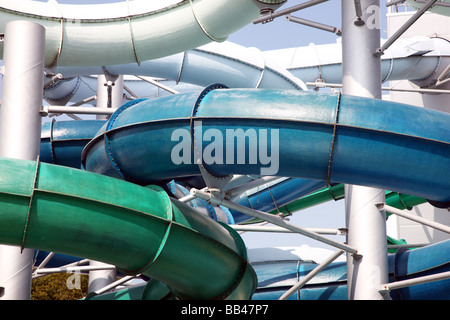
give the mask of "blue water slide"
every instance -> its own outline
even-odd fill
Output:
[[[62,165],[75,168],[81,168],[81,155],[82,151],[86,145],[97,133],[102,126],[105,125],[105,120],[87,120],[83,121],[55,121],[43,123],[40,156],[40,160],[47,163]],[[261,186],[258,191],[250,195],[245,195],[240,198],[236,202],[242,205],[260,210],[267,211],[273,210],[278,206],[282,206],[296,199],[319,189],[326,184],[322,181],[318,180],[298,179],[289,178],[280,182],[267,187]],[[202,210],[213,219],[232,224],[247,221],[249,217],[239,212],[222,207],[218,208],[207,204],[204,200],[197,199],[188,203]],[[187,195],[189,192],[183,185],[172,180],[167,183],[167,191],[176,198]]]
[[[324,181],[318,180],[295,178],[289,178],[272,185],[264,185],[258,188],[255,192],[245,193],[235,200],[237,204],[244,206],[266,212],[269,212],[311,193],[323,188],[327,185]],[[238,223],[244,222],[249,219],[249,216],[235,210],[229,209],[237,224]]]
[[[222,164],[217,161],[203,164],[209,173],[218,177],[234,174],[259,175],[270,169],[271,175],[320,180],[330,183],[345,183],[377,187],[413,195],[440,202],[450,201],[450,178],[445,173],[450,171],[450,114],[392,102],[336,94],[264,89],[227,89],[214,84],[201,92],[181,94],[156,100],[143,100],[124,105],[115,113],[83,151],[82,162],[86,170],[120,178],[144,185],[201,174],[191,148],[180,148],[181,143],[190,146],[192,141],[184,141],[183,137],[191,138],[195,145],[202,141],[201,150],[203,157],[212,144],[203,134],[209,131],[222,140],[215,145],[216,151],[223,150]],[[227,139],[227,131],[248,133],[252,129],[256,134],[256,140],[266,146],[266,159],[260,155],[254,164],[250,164],[249,151],[241,164],[235,158],[227,161],[226,150],[236,153],[253,148],[248,140],[243,149],[232,139]],[[173,151],[178,149],[189,153],[181,162],[173,157],[182,155]],[[266,161],[269,151],[273,152],[271,162]]]
[[[396,254],[390,254],[388,258],[389,282],[399,281],[450,271],[450,263],[447,259],[450,255],[450,239],[429,246],[408,251],[399,250]],[[317,267],[317,263],[299,260],[289,261],[263,261],[252,264],[258,276],[258,289],[253,296],[253,300],[277,300],[296,283],[301,280],[312,270]],[[346,262],[334,262],[327,267],[305,285],[290,296],[288,300],[348,300],[347,275],[347,267]],[[450,300],[450,279],[445,279],[392,290],[389,294],[393,300]]]
[[[75,168],[81,168],[81,153],[85,146],[95,135],[105,122],[104,120],[85,120],[81,121],[54,121],[42,123],[40,157],[40,161],[48,163],[62,165]]]
[[[262,137],[259,130],[278,130],[279,175],[314,180],[324,183],[342,182],[376,186],[420,196],[443,202],[449,201],[449,178],[441,173],[449,171],[450,147],[449,114],[388,102],[341,95],[298,92],[283,90],[234,90],[213,86],[201,92],[177,95],[156,100],[140,100],[126,104],[117,111],[107,123],[99,123],[100,129],[84,149],[81,158],[85,169],[128,180],[144,185],[154,182],[169,182],[173,179],[201,175],[198,166],[195,162],[176,164],[171,159],[173,148],[182,141],[172,138],[173,131],[179,129],[184,130],[195,141],[210,129],[216,129],[216,137],[225,137],[222,144],[224,153],[229,145],[237,155],[238,147],[226,139],[226,129],[256,130],[258,139]],[[448,241],[431,247],[401,253],[389,258],[391,271],[396,271],[394,281],[448,270]],[[315,289],[307,294],[308,286],[303,293],[301,299],[346,298],[346,265],[335,263],[328,267],[318,279]],[[218,177],[231,174],[260,174],[267,162],[262,163],[259,158],[257,164],[203,163],[208,171]],[[438,295],[450,285],[445,280],[437,282],[437,290],[431,283],[394,291],[392,296],[408,299],[422,299]],[[254,299],[268,298],[269,291],[261,281],[271,281],[266,272],[256,267],[261,287]],[[302,266],[302,274],[311,270],[316,264]],[[323,278],[327,274],[340,280],[333,283]],[[291,273],[273,269],[279,276],[286,277]],[[201,151],[207,150],[209,140],[204,140]],[[266,194],[267,202],[254,202],[261,206],[270,204]],[[321,286],[322,293],[312,292]],[[269,141],[267,150],[274,150]],[[244,146],[250,149],[250,141]]]

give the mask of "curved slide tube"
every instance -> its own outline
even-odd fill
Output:
[[[279,212],[285,215],[289,215],[294,212],[308,208],[329,201],[343,199],[345,195],[344,186],[343,184],[339,184],[327,187],[298,199],[278,208],[277,210],[273,209],[270,213],[274,214]],[[415,206],[426,202],[426,199],[396,192],[386,191],[385,199],[387,205],[403,210],[411,210]],[[390,216],[388,212],[386,216]]]
[[[437,113],[435,114],[436,116],[441,115],[440,113]],[[405,106],[402,106],[402,108],[405,108]],[[418,108],[412,108],[416,110]],[[434,143],[436,143],[436,141],[431,142]],[[411,107],[406,107],[408,109]],[[223,91],[227,91],[229,90],[225,90]],[[269,90],[272,91],[274,90]],[[128,109],[131,110],[133,109]],[[394,105],[396,105],[395,103]],[[429,132],[428,134],[430,134]],[[434,140],[436,140],[435,138]],[[239,91],[240,91],[240,90],[239,89]],[[213,90],[213,92],[214,92],[214,91]],[[172,98],[173,98],[173,97],[172,96]],[[397,106],[398,106],[398,105],[397,104]],[[131,107],[130,106],[130,108],[131,108]],[[439,143],[438,142],[438,144],[439,144]]]
[[[247,262],[245,247],[240,236],[226,226],[216,223],[176,200],[171,200],[160,187],[145,188],[119,180],[79,170],[30,161],[1,158],[0,167],[0,243],[57,252],[73,256],[78,256],[115,265],[125,274],[143,274],[167,284],[173,295],[179,298],[204,299],[249,299],[255,288],[256,277],[253,270]]]
[[[213,41],[225,41],[228,35],[248,24],[260,14],[260,6],[276,8],[285,1],[235,0],[172,0],[161,2],[139,0],[116,3],[77,6],[58,4],[54,2],[45,2],[4,0],[0,6],[0,31],[4,29],[6,23],[13,20],[26,20],[42,24],[46,29],[46,66],[79,65],[88,65],[97,66],[130,63],[137,63],[166,56],[194,48]]]
[[[226,41],[222,43],[211,43],[183,52],[157,59],[145,61],[139,65],[133,64],[108,65],[83,67],[65,66],[58,66],[56,70],[66,78],[107,73],[114,75],[130,75],[147,76],[171,80],[180,83],[187,83],[199,85],[204,87],[215,82],[219,82],[230,87],[247,88],[267,88],[290,89],[307,89],[303,82],[295,77],[280,64],[277,59],[266,57],[264,53],[256,48],[249,48]]]
[[[387,49],[385,53],[381,58],[382,82],[400,80],[409,80],[423,87],[431,86],[439,75],[439,68],[443,68],[450,63],[450,44],[448,40],[441,38],[416,37],[398,39],[392,46]],[[339,43],[319,45],[311,44],[309,46],[265,51],[264,54],[267,59],[272,59],[277,58],[281,67],[285,68],[293,75],[305,82],[314,82],[319,79],[327,83],[342,84],[342,44],[338,42]]]
[[[314,192],[308,192],[308,186],[314,186],[314,180],[294,179],[289,183],[277,185],[273,187],[265,188],[251,195],[245,195],[236,201],[238,204],[274,214],[280,214],[284,216],[290,216],[295,212],[309,208],[326,202],[344,199],[345,195],[343,184],[337,184],[332,186],[324,187],[325,182],[317,183],[313,189],[320,187],[324,188]],[[386,191],[385,201],[387,205],[403,210],[411,210],[414,206],[425,203],[427,200],[422,198],[390,191]],[[242,222],[249,218],[241,213],[230,210],[237,221]],[[258,219],[254,218],[246,223],[260,222]],[[298,188],[299,186],[304,188],[299,190],[292,188]],[[304,196],[298,197],[299,194],[304,194]],[[385,213],[389,217],[389,213]],[[301,181],[304,181],[302,185]]]
[[[296,211],[302,210],[309,207],[333,200],[339,200],[344,198],[344,189],[342,184],[325,187],[325,182],[320,180],[314,180],[286,178],[273,183],[260,186],[256,192],[246,193],[233,200],[242,205],[263,211],[267,211],[273,214],[289,215]],[[105,123],[105,120],[88,120],[84,121],[55,121],[44,123],[42,127],[40,161],[47,163],[62,165],[74,168],[80,168],[82,151],[86,145],[96,134]],[[215,209],[204,203],[200,198],[187,204],[193,204],[196,208],[205,211],[215,220],[231,224],[244,222],[248,220],[248,216],[230,209],[231,218],[226,208],[222,208],[227,218],[217,220]],[[386,204],[401,209],[410,209],[414,206],[427,201],[422,198],[386,191]],[[168,191],[176,198],[188,195],[188,190],[171,180],[168,184]]]
[[[284,258],[277,260],[278,248],[271,248],[271,260],[256,261],[252,263],[258,278],[258,286],[252,300],[278,300],[285,292],[302,279],[318,265],[315,261],[298,259],[294,260]],[[389,282],[402,281],[449,271],[450,267],[448,260],[450,252],[450,239],[425,247],[408,251],[400,250],[396,253],[388,255],[388,262]],[[348,300],[347,269],[346,262],[333,262],[288,298],[288,300]],[[450,300],[450,278],[429,283],[424,283],[389,291],[391,299],[396,300]],[[167,294],[167,289],[164,285],[151,281],[146,285],[140,285],[100,295],[86,297],[95,300],[151,300],[164,298]]]
[[[137,101],[119,108],[102,130],[86,147],[82,156],[83,165],[87,170],[132,181],[142,185],[201,174],[198,165],[192,161],[191,142],[176,137],[172,138],[175,130],[180,128],[179,134],[187,134],[187,140],[193,135],[193,141],[197,141],[209,129],[215,129],[216,137],[224,139],[217,144],[226,150],[227,145],[237,156],[236,145],[233,139],[226,140],[226,130],[265,130],[266,147],[273,152],[272,163],[258,159],[255,164],[237,164],[233,162],[203,164],[212,175],[221,176],[233,174],[260,174],[266,169],[278,168],[277,175],[378,187],[441,202],[450,201],[450,180],[442,173],[450,170],[449,124],[450,114],[390,102],[333,94],[315,94],[291,90],[213,89],[220,86],[213,86],[200,93],[185,94],[149,101]],[[176,164],[172,157],[176,146],[181,144],[186,147],[186,161]],[[269,137],[268,131],[280,140],[271,143],[273,137]],[[201,127],[195,128],[195,121],[201,121]],[[208,145],[206,141],[202,146],[202,153]],[[424,118],[428,125],[423,127]]]
[[[100,128],[104,125],[105,121],[103,120],[86,120],[82,121],[54,121],[42,123],[40,155],[40,161],[47,163],[62,165],[68,167],[81,169],[81,153],[85,146],[96,134]]]
[[[450,265],[448,259],[450,252],[450,241],[448,240],[425,247],[407,251],[399,251],[388,256],[389,282],[406,280],[428,275],[450,271]],[[253,264],[258,276],[258,288],[253,297],[254,300],[277,300],[291,287],[306,276],[317,264],[301,260],[287,261],[273,261],[257,262]],[[334,262],[327,267],[298,291],[289,297],[290,300],[348,300],[347,277],[347,267],[346,262]],[[450,292],[448,288],[450,284],[450,279],[420,284],[390,291],[390,295],[393,300],[450,300]]]
[[[198,48],[162,58],[143,62],[139,65],[135,64],[128,64],[99,67],[58,67],[57,69],[66,79],[60,81],[55,85],[46,89],[45,96],[50,103],[60,100],[64,101],[70,96],[74,96],[73,101],[80,101],[93,94],[97,84],[96,79],[85,75],[109,73],[114,75],[127,74],[156,77],[181,83],[205,86],[217,82],[232,88],[307,89],[303,82],[313,82],[320,79],[328,83],[342,83],[342,53],[341,44],[311,45],[303,47],[266,51],[262,52],[255,48],[247,48],[227,41],[222,43],[211,43]],[[450,43],[442,38],[412,37],[413,38],[400,39],[391,46],[381,58],[382,82],[407,79],[425,87],[431,84],[438,75],[439,67],[446,65],[444,59],[450,59]],[[141,97],[148,97],[149,93],[149,85],[140,81],[125,80],[126,85]]]
[[[278,214],[280,208],[295,200],[317,191],[325,186],[325,182],[320,180],[313,180],[297,178],[290,178],[272,185],[264,185],[258,188],[259,190],[253,193],[244,193],[239,199],[232,200],[240,205],[266,212],[273,211],[272,214]],[[249,216],[231,209],[229,210],[238,224],[249,220]]]

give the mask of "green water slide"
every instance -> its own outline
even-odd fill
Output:
[[[37,162],[0,158],[0,243],[45,250],[96,260],[115,265],[122,272],[129,275],[142,274],[167,284],[173,296],[180,299],[249,299],[256,288],[256,274],[247,261],[244,243],[234,230],[195,213],[193,209],[171,198],[160,187],[143,187],[117,179],[79,170]]]
[[[275,214],[281,213],[284,215],[289,215],[294,212],[308,208],[330,201],[344,199],[345,195],[344,184],[339,184],[326,187],[298,199],[269,212]],[[410,210],[415,206],[427,202],[427,200],[423,198],[395,192],[386,191],[386,204],[396,208]],[[386,213],[388,218],[391,213]]]

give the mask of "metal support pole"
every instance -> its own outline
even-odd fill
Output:
[[[11,21],[5,26],[4,49],[3,59],[4,63],[4,73],[2,85],[2,104],[0,108],[0,156],[4,157],[28,160],[36,160],[40,151],[41,119],[39,112],[43,100],[44,68],[45,28],[38,24],[26,21]],[[7,300],[29,300],[31,296],[31,285],[32,263],[34,251],[30,249],[25,249],[21,252],[21,248],[1,245],[0,250],[0,299]]]
[[[55,254],[54,252],[50,252],[46,257],[36,269],[33,274],[36,274],[36,271],[45,267],[50,260],[52,259]]]
[[[357,250],[354,248],[347,245],[322,236],[314,232],[309,231],[305,229],[289,223],[285,221],[281,218],[264,212],[248,208],[228,200],[217,197],[210,193],[193,188],[190,191],[193,196],[200,198],[214,205],[222,205],[225,207],[241,212],[248,215],[268,222],[273,224],[303,235],[316,240],[341,249],[351,254],[356,254]]]
[[[430,0],[420,8],[416,13],[389,38],[383,45],[383,46],[375,50],[374,53],[376,55],[380,55],[384,54],[384,51],[390,47],[406,30],[424,14],[430,7],[434,5],[437,0]]]
[[[422,93],[425,94],[450,94],[450,90],[442,89],[424,89],[420,88],[416,89],[412,88],[400,88],[386,87],[382,87],[382,91],[408,92]],[[317,82],[306,82],[305,84],[308,86],[313,86],[317,88],[323,88],[327,87],[334,88],[342,88],[342,84],[335,83]],[[442,84],[450,79],[448,79],[437,83],[436,84],[435,86]]]
[[[341,255],[345,252],[342,250],[337,250],[336,252],[331,255],[331,256],[321,263],[311,271],[302,279],[292,287],[279,298],[279,300],[285,300],[290,297],[293,293],[301,288],[321,271],[335,260]]]
[[[153,85],[166,91],[173,94],[179,94],[180,92],[162,84],[157,81],[152,79],[153,78],[142,76],[136,76],[138,75],[134,76],[144,81]]]
[[[138,277],[140,275],[135,275],[133,276],[126,276],[116,281],[111,283],[106,286],[95,291],[92,291],[91,294],[98,295],[102,294],[117,287],[118,286],[130,281]]]
[[[380,210],[388,212],[402,217],[421,224],[426,225],[433,228],[450,234],[450,227],[443,224],[439,223],[423,218],[422,217],[405,212],[394,207],[389,206],[383,203],[378,203],[380,204],[376,204],[377,208]]]
[[[50,114],[62,114],[60,113],[69,114],[75,114],[96,115],[112,115],[116,109],[109,108],[91,107],[84,107],[62,106],[43,106],[40,112],[41,116],[47,116]]]
[[[107,286],[116,281],[117,273],[116,267],[102,262],[90,260],[89,267],[98,270],[93,270],[89,272],[88,292],[93,292],[98,290],[106,286]]]
[[[333,33],[339,36],[342,34],[341,29],[331,26],[301,18],[293,16],[289,14],[285,16],[287,20],[292,22],[308,26],[314,28]]]
[[[450,272],[441,272],[443,273],[439,273],[431,275],[419,277],[411,279],[398,281],[390,283],[383,284],[380,290],[382,292],[387,292],[393,290],[420,284],[436,281],[441,280],[450,279]]]
[[[44,274],[61,273],[79,273],[87,271],[106,271],[114,269],[116,267],[112,266],[103,264],[104,265],[91,265],[91,264],[88,266],[79,266],[65,267],[49,268],[45,268],[37,269],[35,272],[36,275]]]
[[[289,230],[285,228],[274,226],[264,226],[244,225],[230,225],[230,227],[237,231],[250,232],[261,232],[284,233],[294,233],[294,231]],[[319,234],[336,235],[345,235],[347,230],[342,229],[324,228],[305,228],[305,230]]]
[[[378,291],[381,285],[388,282],[388,269],[385,215],[376,208],[375,203],[385,202],[385,191],[361,186],[347,185],[345,187],[347,230],[348,228],[347,241],[349,246],[358,248],[359,257],[354,255],[347,255],[347,263],[349,300],[368,300],[385,299]],[[368,23],[370,19],[379,19],[380,0],[363,0],[359,1],[364,24],[354,23],[357,19],[354,1],[342,0],[342,18],[343,94],[381,99],[381,58],[373,55],[374,50],[380,46],[380,31],[378,27],[379,23]],[[374,16],[373,11],[378,12],[378,15]]]
[[[321,3],[329,1],[330,0],[312,0],[305,2],[286,9],[281,10],[274,13],[270,13],[262,16],[258,18],[253,21],[254,24],[270,22],[271,21],[275,18],[291,13],[308,8],[315,5],[321,4]]]
[[[123,97],[124,81],[122,75],[118,76],[114,76],[108,74],[104,75],[98,75],[97,82],[97,108],[105,108],[116,109],[120,107],[123,103]],[[106,115],[98,115],[97,119],[101,120],[109,118]]]
[[[103,110],[105,109],[114,110],[118,108],[123,104],[124,96],[123,92],[124,88],[124,80],[123,75],[115,76],[110,74],[105,71],[105,75],[98,75],[97,82],[97,104],[96,108]],[[92,292],[100,289],[108,285],[116,280],[117,272],[115,268],[107,270],[93,271],[89,271],[89,279],[88,292]],[[102,266],[106,268],[112,266],[102,262],[96,261],[90,261],[90,266]],[[100,120],[109,118],[109,115],[97,115],[96,118]]]
[[[223,190],[226,191],[226,197],[229,198],[243,193],[247,191],[264,185],[269,184],[278,180],[283,181],[283,178],[276,177],[270,176],[265,176],[267,177],[262,177],[258,179],[254,180],[242,185],[228,190]]]

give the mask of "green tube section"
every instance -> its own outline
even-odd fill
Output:
[[[131,275],[143,274],[166,284],[176,299],[249,299],[256,288],[256,274],[247,261],[244,243],[237,233],[225,225],[221,225],[197,213],[191,208],[169,197],[162,189],[156,186],[144,187],[117,179],[75,169],[31,161],[0,158],[0,243],[4,244],[51,251],[100,261],[117,266],[121,272]]]
[[[279,209],[270,211],[271,214],[276,214],[281,213],[285,215],[290,215],[295,212],[302,210],[333,200],[340,200],[345,197],[344,184],[337,184],[339,185],[329,186],[298,199],[278,208]],[[393,207],[403,210],[411,210],[415,206],[427,202],[427,200],[423,198],[396,192],[386,191],[386,204]],[[387,217],[391,214],[387,213]]]

